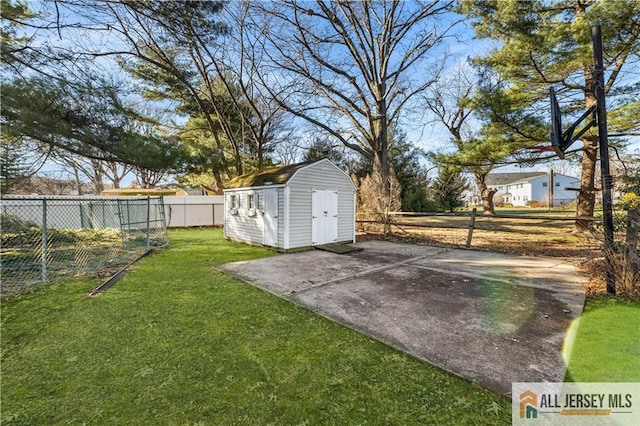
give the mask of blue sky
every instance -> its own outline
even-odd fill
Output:
[[[403,126],[409,140],[428,152],[446,150],[451,149],[449,132],[428,113],[418,110],[409,115]],[[446,46],[438,49],[434,49],[434,55],[439,55],[446,58],[445,74],[466,61],[469,56],[476,56],[488,51],[492,46],[491,42],[484,40],[478,40],[474,38],[473,31],[466,22],[462,21],[456,27]],[[116,40],[105,38],[105,34],[85,33],[85,42],[98,44],[105,43],[113,44]],[[55,34],[50,34],[47,39],[42,38],[41,42],[64,46],[68,40],[58,38]],[[116,69],[108,58],[99,59],[100,66],[105,70]],[[640,138],[636,137],[631,139],[630,151],[640,151]],[[537,170],[545,170],[549,168],[549,163],[540,163],[533,168]],[[51,7],[51,3],[31,2],[37,10],[40,6]],[[503,170],[521,170],[515,166],[511,166]],[[556,167],[567,168],[566,164],[559,166],[557,162]],[[126,184],[130,183],[132,179],[127,179]],[[446,48],[446,55],[442,54]],[[451,19],[456,19],[453,15]]]

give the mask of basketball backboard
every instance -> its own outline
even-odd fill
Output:
[[[557,98],[554,90],[551,86],[549,90],[550,95],[551,137],[551,146],[560,159],[564,159],[566,152],[571,145],[588,131],[592,127],[596,125],[595,110],[595,105],[589,108],[572,124],[564,132],[562,126],[562,121],[561,112]],[[576,132],[577,128],[587,119],[589,119],[580,130]]]
[[[554,150],[560,159],[564,159],[564,151],[566,143],[563,139],[561,116],[561,111],[553,87],[549,87],[549,91],[550,95],[551,111],[551,144]]]

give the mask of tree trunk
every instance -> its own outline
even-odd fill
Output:
[[[598,139],[597,135],[589,135],[582,138],[583,146],[583,152],[581,166],[581,171],[580,192],[578,193],[576,215],[578,217],[593,217],[595,204],[595,176],[598,147]],[[595,89],[596,81],[592,64],[590,63],[584,66],[583,71],[585,82],[584,97],[585,95],[585,109],[588,109],[596,105]],[[576,220],[575,227],[575,231],[580,233],[588,231],[593,222],[582,220]],[[578,2],[576,5],[576,11],[578,16],[583,16],[586,10],[586,3]]]
[[[222,191],[224,188],[224,186],[220,172],[217,170],[213,170],[213,175],[215,183],[216,188],[216,191]]]
[[[597,158],[597,153],[598,149],[597,142],[595,137],[583,138],[583,146],[582,165],[580,187],[580,191],[578,194],[576,216],[581,217],[593,217],[596,197],[595,190],[595,177]],[[588,220],[583,220],[577,219],[575,225],[576,232],[586,232],[591,228],[592,222]]]
[[[83,192],[82,183],[80,179],[79,171],[77,165],[73,164],[72,167],[74,172],[74,176],[77,188],[78,195],[83,195]]]
[[[148,189],[151,187],[150,182],[150,178],[149,173],[147,170],[141,169],[137,171],[138,182],[140,186],[140,188],[144,189]]]
[[[257,140],[257,146],[258,166],[258,170],[263,170],[264,168],[264,141],[262,137]]]
[[[104,189],[103,175],[102,173],[95,169],[94,170],[93,178],[91,180],[94,186],[95,192],[99,195],[105,188]]]
[[[486,174],[474,174],[476,184],[481,195],[482,201],[483,215],[495,215],[495,210],[493,202],[493,198],[497,190],[492,188],[488,188],[485,182]]]
[[[215,127],[212,120],[210,123],[210,130],[216,144],[216,153],[219,159],[220,164],[222,169],[227,175],[230,179],[236,176],[240,176],[240,173],[236,173],[236,175],[232,176],[227,166],[227,162],[226,157],[224,151],[224,147]],[[220,185],[218,189],[222,189],[222,181],[220,177],[220,171],[217,170],[213,172],[216,179],[216,185]],[[236,172],[241,172],[241,167],[240,170],[236,170]]]

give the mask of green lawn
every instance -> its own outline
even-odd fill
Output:
[[[215,270],[215,264],[271,256],[271,251],[223,241],[221,230],[171,231],[170,248],[141,261],[117,284],[99,297],[88,299],[84,295],[98,284],[90,280],[70,280],[2,305],[1,424],[225,424],[510,424],[510,401],[348,329],[324,319]]]
[[[628,302],[613,298],[602,297],[588,300],[581,318],[571,327],[576,336],[573,344],[565,348],[565,358],[568,362],[567,381],[582,382],[640,382],[640,302]]]

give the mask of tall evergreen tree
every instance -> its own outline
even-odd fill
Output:
[[[345,152],[345,148],[340,144],[332,143],[332,139],[321,135],[316,135],[304,153],[303,161],[315,161],[323,158],[327,158],[339,167],[346,170],[347,168],[348,157]]]
[[[640,3],[636,0],[561,0],[549,1],[537,0],[525,1],[509,0],[503,1],[463,0],[459,9],[470,18],[478,37],[497,41],[496,48],[477,61],[492,69],[509,83],[503,92],[508,100],[515,101],[523,111],[529,111],[541,117],[548,118],[548,87],[555,86],[565,106],[565,113],[573,112],[579,115],[580,111],[595,105],[594,89],[596,84],[593,67],[590,25],[597,22],[602,23],[606,73],[605,92],[609,97],[623,95],[610,101],[611,124],[618,122],[615,115],[638,109],[630,107],[622,86],[636,82],[637,76],[625,74],[625,69],[638,60],[640,52]],[[577,216],[593,216],[595,201],[594,179],[597,156],[597,135],[593,132],[583,136],[581,190],[578,197]],[[495,122],[528,136],[520,127],[497,109],[493,113]],[[636,116],[619,129],[639,128],[640,119]],[[579,230],[584,230],[589,224],[579,220],[576,225]]]
[[[174,111],[188,119],[199,119],[205,127],[211,148],[209,153],[219,158],[207,165],[213,174],[215,186],[223,189],[225,181],[254,168],[262,168],[269,165],[269,156],[274,144],[282,139],[287,124],[284,120],[282,108],[271,99],[259,74],[264,53],[256,39],[265,37],[261,29],[248,23],[249,2],[193,1],[141,1],[107,2],[89,0],[80,7],[73,3],[69,6],[93,25],[121,41],[117,48],[102,45],[94,47],[86,56],[115,56],[129,73],[142,84],[144,96],[157,101],[170,101]]]
[[[459,169],[454,167],[442,167],[438,176],[432,184],[431,189],[434,195],[435,201],[439,203],[442,208],[452,213],[456,208],[463,207],[465,204],[463,196],[464,192],[470,188],[468,182]]]
[[[89,159],[113,161],[155,169],[163,169],[169,167],[177,167],[182,155],[181,149],[172,138],[157,134],[144,135],[132,130],[128,124],[132,120],[137,117],[137,113],[122,102],[117,88],[108,84],[104,84],[98,80],[73,83],[37,77],[26,79],[19,79],[4,85],[1,115],[4,122],[3,131],[7,136],[37,142],[52,149],[60,149]]]
[[[24,163],[24,153],[19,139],[9,138],[4,134],[0,134],[0,194],[6,194],[14,186],[26,177],[27,173],[27,167]]]

